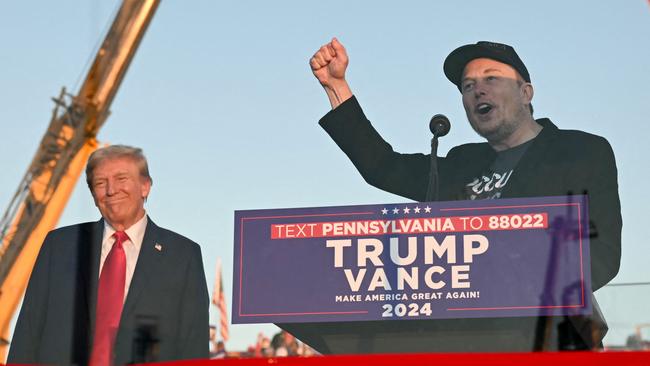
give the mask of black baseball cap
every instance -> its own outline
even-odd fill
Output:
[[[522,77],[526,82],[530,82],[530,76],[526,67],[515,51],[513,47],[505,44],[487,41],[480,41],[475,44],[464,45],[456,49],[449,54],[444,62],[443,69],[447,78],[461,90],[462,75],[466,64],[475,59],[480,58],[489,58],[512,66]]]

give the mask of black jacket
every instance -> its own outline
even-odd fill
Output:
[[[613,152],[609,144],[604,138],[580,131],[558,129],[549,119],[536,120],[543,128],[519,162],[507,185],[502,192],[502,198],[512,198],[587,194],[589,198],[590,240],[592,287],[594,291],[609,282],[618,272],[621,253],[621,235],[622,223],[617,181],[617,172]],[[424,201],[427,190],[431,156],[423,154],[398,154],[376,131],[365,116],[354,96],[323,117],[319,123],[345,153],[368,183],[383,190],[417,201]],[[446,157],[439,158],[440,200],[455,200],[464,199],[464,189],[467,184],[486,170],[494,160],[496,153],[487,143],[474,143],[457,146],[451,149]]]

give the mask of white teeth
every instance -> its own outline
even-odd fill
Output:
[[[483,114],[485,114],[489,112],[492,108],[492,106],[486,103],[482,103],[477,106],[477,109],[478,113]]]

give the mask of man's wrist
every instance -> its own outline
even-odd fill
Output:
[[[352,93],[350,88],[346,80],[342,79],[343,80],[335,81],[324,87],[330,101],[333,110],[334,109],[347,100],[352,97]]]

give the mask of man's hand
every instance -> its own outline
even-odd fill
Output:
[[[345,74],[349,61],[346,51],[342,44],[334,37],[332,41],[322,46],[314,55],[310,60],[310,65],[313,73],[325,90],[330,100],[333,109],[352,96],[352,93],[345,79]]]
[[[332,84],[340,83],[345,81],[345,72],[348,65],[349,61],[346,51],[342,44],[334,37],[332,41],[322,46],[313,56],[310,60],[310,64],[313,74],[324,87],[332,87]]]

